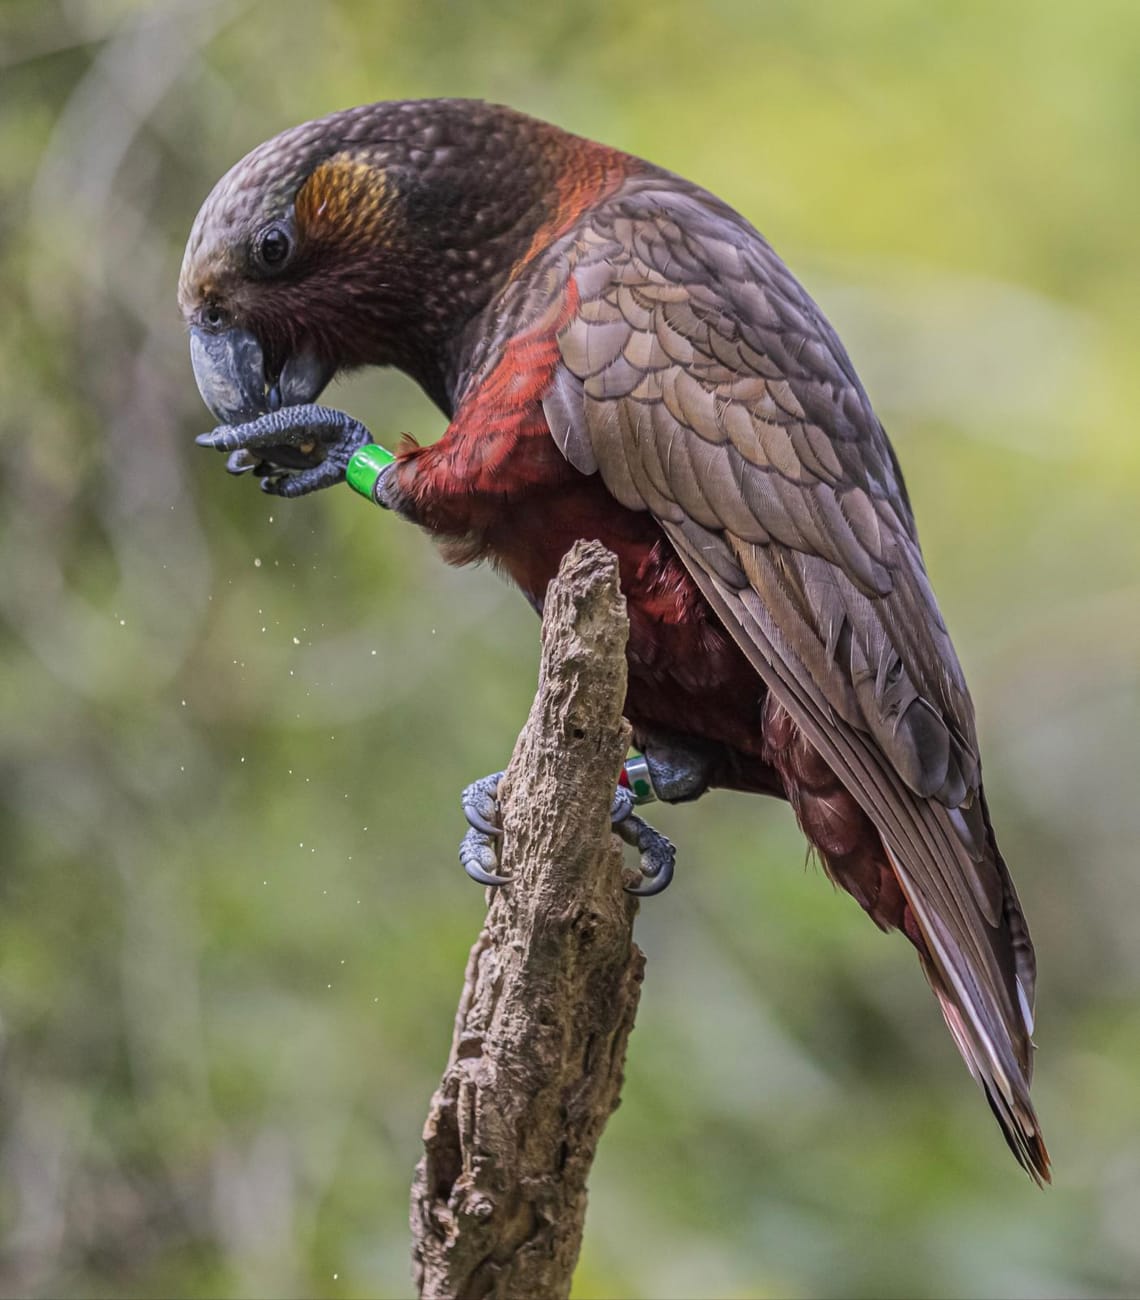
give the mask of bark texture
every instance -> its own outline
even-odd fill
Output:
[[[504,831],[502,869],[515,883],[495,891],[482,933],[470,953],[448,1064],[431,1106],[412,1192],[413,1269],[419,1294],[427,1300],[544,1300],[567,1296],[580,1245],[587,1200],[586,1181],[604,1125],[619,1101],[626,1047],[638,1001],[645,959],[631,938],[636,902],[622,890],[621,846],[609,829],[609,807],[630,734],[623,717],[628,626],[615,560],[598,542],[575,545],[548,591],[543,623],[543,650],[538,692],[501,789]]]

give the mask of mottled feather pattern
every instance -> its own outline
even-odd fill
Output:
[[[558,335],[563,362],[572,379],[558,381],[545,401],[551,430],[573,465],[599,473],[622,506],[651,510],[757,670],[875,825],[916,926],[924,963],[950,1025],[1024,1164],[1041,1172],[1044,1158],[1028,1093],[1033,970],[1015,936],[1025,932],[1013,888],[984,817],[973,710],[962,672],[930,587],[897,463],[844,349],[814,304],[759,235],[730,209],[683,182],[660,187],[650,178],[635,180],[590,216],[559,251],[582,305]]]
[[[564,363],[581,388],[562,383],[547,404],[570,461],[586,471],[599,464],[614,496],[630,509],[649,508],[664,521],[679,524],[678,511],[711,533],[705,548],[726,552],[753,582],[768,583],[784,604],[811,586],[812,597],[798,602],[821,653],[838,650],[842,625],[851,623],[857,656],[828,700],[847,720],[878,732],[923,795],[943,791],[953,803],[978,784],[972,711],[965,683],[925,575],[911,517],[896,510],[902,491],[880,427],[863,396],[842,402],[851,364],[802,291],[783,271],[767,271],[755,249],[749,255],[738,246],[750,232],[729,225],[734,240],[705,233],[727,225],[722,211],[694,196],[634,185],[610,207],[592,211],[590,225],[574,237],[572,278],[583,304],[558,337]],[[825,387],[846,415],[841,438],[807,418],[802,392],[817,396]],[[698,281],[684,284],[685,301],[653,290],[679,287],[666,276],[687,262]],[[745,553],[743,546],[779,544],[779,552]],[[922,698],[932,706],[908,719],[908,705]],[[751,242],[778,268],[776,256],[752,233]],[[932,734],[931,717],[944,723],[945,741]],[[796,290],[787,301],[772,287],[782,283]],[[588,277],[596,264],[612,270],[608,277]],[[828,688],[833,675],[824,668],[817,680]],[[720,301],[709,285],[728,286]],[[933,744],[937,749],[925,763],[922,751]],[[750,303],[772,336],[748,312]],[[858,686],[862,708],[847,687]],[[673,341],[672,356],[660,339]]]

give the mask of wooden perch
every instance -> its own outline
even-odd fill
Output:
[[[627,1040],[634,1024],[645,957],[631,939],[636,901],[622,890],[621,846],[609,829],[609,807],[630,734],[623,717],[628,626],[615,558],[597,542],[575,544],[548,591],[542,633],[543,649],[538,692],[500,791],[504,828],[502,871],[516,882],[495,891],[482,933],[470,954],[447,1068],[431,1104],[412,1192],[413,1270],[419,1294],[427,1300],[548,1300],[567,1296],[582,1237],[588,1176],[604,1124],[618,1104]]]

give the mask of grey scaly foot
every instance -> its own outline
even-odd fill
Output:
[[[251,470],[262,476],[260,486],[266,493],[293,498],[342,482],[353,453],[372,439],[365,426],[343,412],[314,404],[282,408],[243,424],[221,426],[196,438],[197,444],[227,453],[228,472],[239,474]]]
[[[498,772],[474,782],[463,791],[461,802],[469,827],[459,848],[460,861],[467,874],[478,883],[494,887],[509,883],[511,879],[498,873],[499,857],[497,843],[502,838],[497,793],[503,773]],[[633,813],[635,798],[626,787],[618,787],[611,808],[611,828],[624,842],[638,849],[640,882],[626,887],[627,892],[643,897],[653,896],[666,889],[674,876],[675,849],[671,842]]]
[[[470,827],[461,843],[459,853],[460,861],[467,874],[479,884],[494,887],[509,883],[510,878],[497,874],[498,854],[496,843],[503,835],[498,823],[499,811],[497,795],[498,786],[504,773],[500,771],[475,781],[465,788],[461,797],[462,809]]]
[[[639,897],[650,897],[662,893],[672,881],[674,875],[676,851],[673,843],[633,812],[636,800],[628,788],[619,785],[611,810],[611,825],[614,832],[626,843],[636,848],[639,854],[640,882],[625,886],[626,891]]]

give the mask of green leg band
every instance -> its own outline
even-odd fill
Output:
[[[373,500],[373,490],[380,473],[395,461],[395,455],[381,446],[370,443],[357,449],[350,458],[346,471],[346,479],[350,486],[361,495]]]

